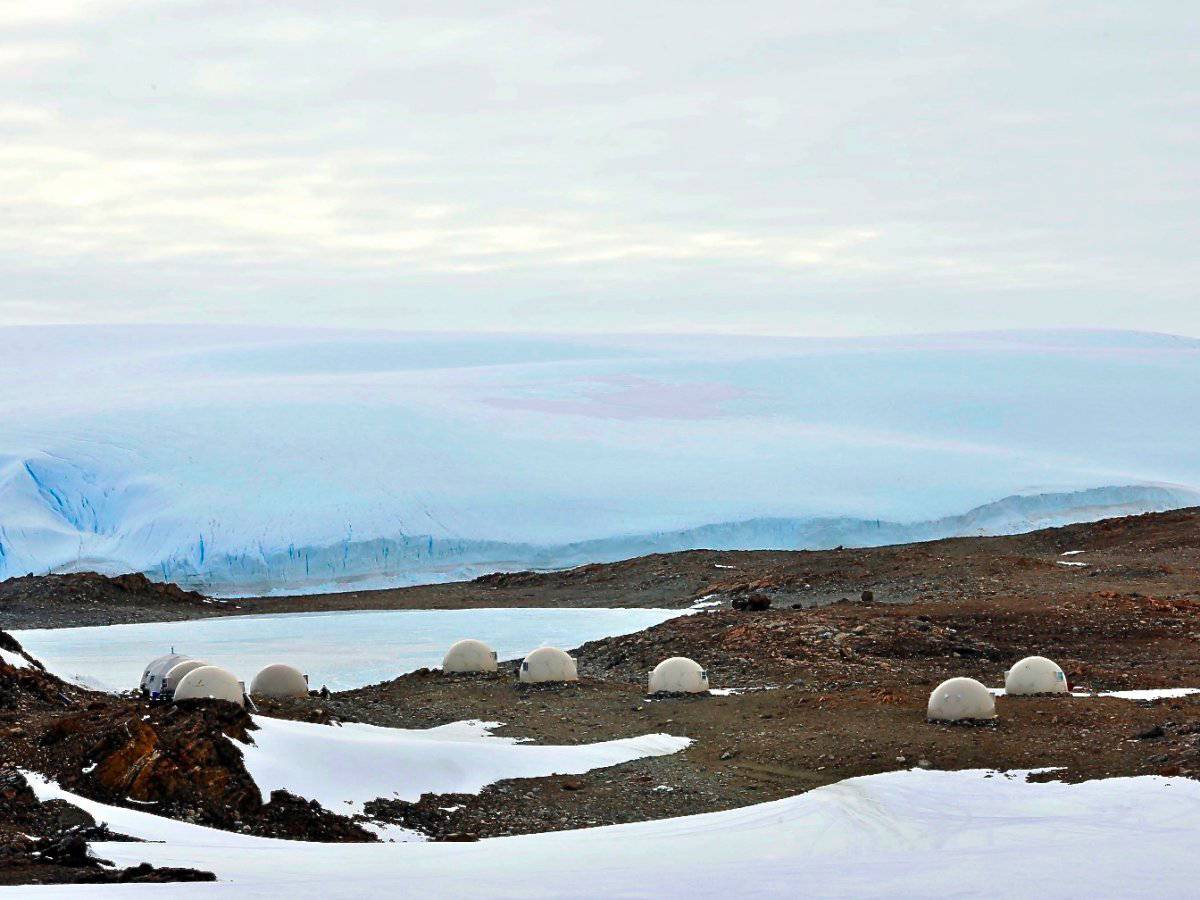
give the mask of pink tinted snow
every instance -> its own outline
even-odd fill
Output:
[[[728,413],[723,404],[751,395],[746,391],[728,385],[712,382],[668,383],[635,376],[597,376],[572,379],[567,396],[541,396],[537,395],[483,398],[483,402],[494,407],[557,414],[579,415],[607,419],[706,419],[722,417]]]

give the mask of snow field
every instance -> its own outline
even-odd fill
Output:
[[[5,889],[10,897],[121,897],[356,898],[366,896],[449,896],[480,891],[491,897],[718,897],[927,898],[932,896],[986,898],[1190,897],[1200,870],[1193,837],[1200,826],[1200,784],[1188,779],[1149,777],[1111,779],[1074,784],[1026,782],[1022,773],[915,770],[851,779],[791,798],[724,812],[633,824],[469,842],[365,845],[309,844],[236,835],[83,800],[31,775],[41,799],[66,798],[121,832],[158,842],[97,844],[94,852],[123,866],[149,861],[157,865],[193,866],[217,872],[222,881],[207,884],[25,887]]]

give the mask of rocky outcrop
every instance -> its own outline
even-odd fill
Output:
[[[311,802],[278,790],[265,799],[244,766],[241,750],[231,741],[252,742],[255,722],[243,708],[221,701],[193,701],[171,704],[88,691],[66,683],[49,673],[8,634],[0,630],[0,646],[8,658],[0,660],[0,822],[12,825],[11,834],[0,829],[0,883],[28,883],[36,878],[62,881],[189,880],[203,873],[103,869],[86,854],[87,841],[113,838],[95,830],[91,820],[67,803],[38,804],[14,766],[36,770],[71,791],[106,804],[121,805],[228,830],[301,840],[366,842],[377,839],[358,825]]]
[[[19,625],[27,621],[37,621],[41,628],[83,624],[106,624],[144,619],[148,613],[158,620],[218,613],[225,604],[192,591],[185,590],[174,584],[154,582],[137,573],[107,576],[92,571],[66,574],[28,575],[0,581],[0,620]]]
[[[22,775],[10,766],[0,766],[0,885],[78,883],[155,883],[216,880],[212,873],[184,868],[156,868],[148,864],[117,870],[90,852],[88,842],[99,841],[129,840],[94,821],[90,815],[63,801],[40,802]]]
[[[156,811],[228,828],[254,815],[262,804],[259,792],[243,766],[240,752],[228,737],[245,742],[254,726],[248,714],[238,706],[217,701],[192,701],[178,705],[132,701],[113,703],[98,699],[81,710],[49,718],[37,737],[38,749],[53,769],[63,773],[62,786],[83,792],[103,802],[120,803],[125,798],[144,804],[156,804]]]

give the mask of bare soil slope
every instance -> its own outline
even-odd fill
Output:
[[[34,627],[47,628],[112,624],[135,621],[157,621],[227,614],[232,604],[183,589],[174,584],[153,582],[141,574],[128,574],[111,577],[92,572],[81,572],[61,575],[23,576],[0,581],[0,628]]]

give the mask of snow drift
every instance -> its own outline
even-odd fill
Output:
[[[1184,778],[1121,778],[1075,784],[1025,782],[1022,773],[950,772],[915,770],[852,779],[783,800],[722,812],[634,824],[461,843],[409,843],[361,845],[299,843],[228,833],[84,800],[30,775],[40,799],[66,798],[121,833],[162,843],[101,843],[95,853],[124,867],[148,860],[156,865],[190,865],[216,872],[222,883],[104,887],[105,897],[232,897],[353,898],[393,893],[400,878],[406,895],[441,897],[482,890],[490,897],[780,897],[864,898],[995,897],[998,890],[1012,898],[1192,897],[1200,866],[1193,848],[1200,823],[1200,783]],[[57,896],[90,896],[94,888],[82,885],[53,887]],[[44,896],[44,888],[8,888],[11,897]]]

